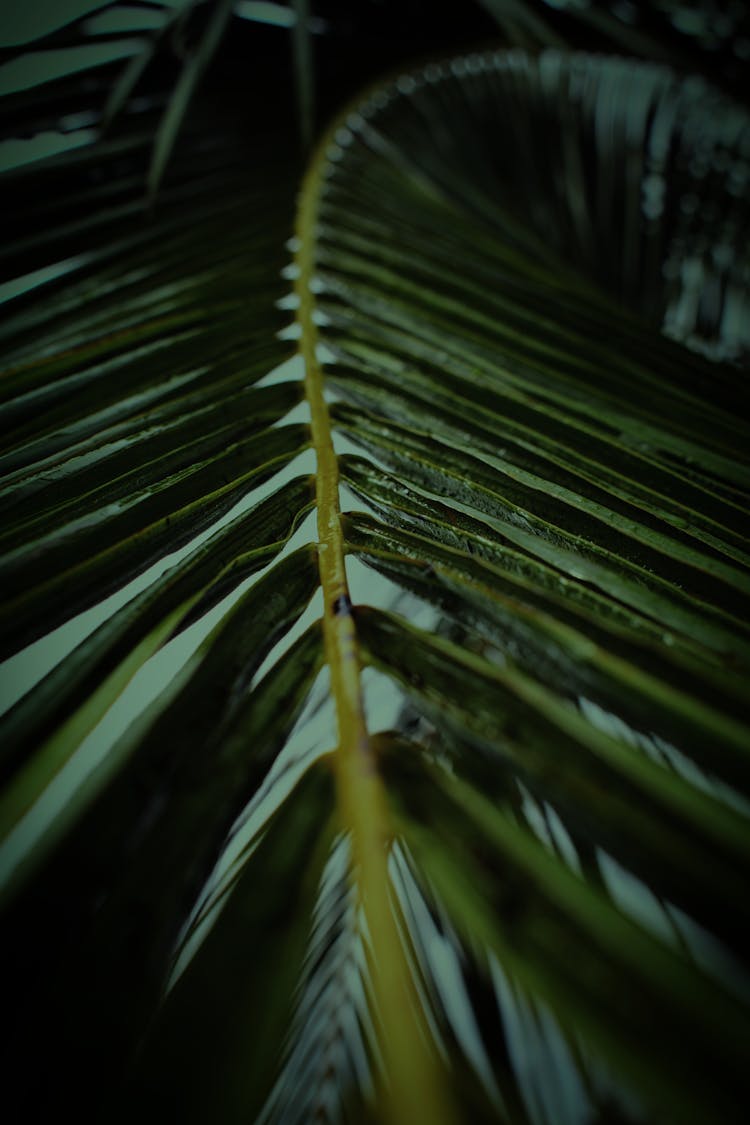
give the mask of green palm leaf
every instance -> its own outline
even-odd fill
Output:
[[[49,279],[12,298],[3,332],[2,630],[7,692],[0,815],[8,1000],[17,1024],[13,1094],[36,1114],[62,1099],[95,1119],[139,1112],[174,1121],[740,1121],[746,1088],[747,986],[748,593],[746,392],[736,363],[747,353],[745,226],[747,116],[708,90],[636,62],[510,52],[454,59],[379,85],[338,118],[313,157],[299,195],[292,265],[285,270],[296,174],[261,144],[249,168],[231,125],[194,117],[149,224],[133,194],[152,139],[143,127],[40,166],[32,199],[25,171],[5,178],[20,219],[5,276],[55,266]],[[21,1076],[34,1067],[48,1080],[30,1091]],[[84,1048],[85,1088],[73,1060]]]

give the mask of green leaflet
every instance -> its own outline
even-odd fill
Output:
[[[581,101],[572,133],[558,150],[555,98],[572,96],[578,63],[481,55],[402,77],[352,112],[331,142],[320,226],[322,337],[332,353],[329,375],[342,401],[332,409],[335,425],[362,453],[342,460],[342,474],[370,511],[344,517],[349,551],[444,612],[445,639],[408,622],[419,606],[404,600],[406,620],[359,608],[354,621],[369,662],[403,689],[398,731],[425,755],[450,765],[441,783],[464,794],[467,819],[452,832],[450,807],[424,797],[418,816],[409,800],[398,828],[413,848],[415,868],[481,962],[487,943],[511,977],[548,1002],[570,1038],[600,1053],[669,1119],[711,1120],[713,1090],[729,1120],[742,1100],[743,1066],[726,1061],[746,1032],[742,1004],[733,1009],[726,1052],[713,1041],[725,1019],[702,1014],[724,1003],[723,988],[689,969],[677,948],[650,946],[676,991],[651,995],[629,1031],[627,1017],[599,1030],[578,983],[567,1001],[568,961],[596,945],[593,896],[588,939],[567,941],[544,909],[533,931],[546,950],[536,969],[525,936],[498,937],[497,916],[515,884],[501,858],[504,837],[496,825],[478,846],[486,874],[473,866],[465,847],[474,813],[508,801],[521,821],[517,839],[553,871],[564,866],[562,844],[554,860],[533,837],[543,830],[522,811],[532,798],[556,820],[597,895],[606,889],[604,854],[614,857],[666,906],[679,903],[744,957],[742,910],[748,851],[747,807],[709,776],[725,777],[746,799],[749,732],[743,711],[747,682],[747,436],[744,386],[727,368],[717,372],[616,310],[513,225],[517,213],[538,216],[537,232],[624,294],[634,280],[609,268],[639,257],[639,284],[659,309],[658,274],[670,247],[648,247],[648,232],[636,219],[637,194],[607,195],[615,174],[607,152],[586,184],[577,184],[572,168],[588,138],[587,107],[596,104],[618,138],[625,125],[608,83],[625,77],[639,89],[640,177],[649,175],[649,112],[658,122],[670,81],[658,71],[582,64],[601,101]],[[539,100],[538,141],[508,147],[523,162],[531,152],[544,172],[522,176],[497,141],[507,102],[532,84]],[[656,1043],[674,1036],[684,1017],[705,1045],[696,1049],[708,1070],[684,1101],[681,1051],[664,1067]],[[628,923],[602,906],[600,920],[615,945],[635,956]],[[599,1016],[608,1023],[625,975],[608,989],[604,968],[590,971],[608,999]],[[394,803],[406,797],[397,767],[387,774]],[[692,1016],[679,1015],[686,991],[702,995]],[[561,184],[564,195],[549,209],[548,184]],[[650,1036],[657,1017],[675,1030]],[[600,202],[624,208],[622,217],[598,209]],[[428,814],[431,837],[415,823]],[[597,257],[600,236],[612,255]],[[511,186],[523,178],[523,198]]]
[[[748,262],[739,238],[748,207],[735,185],[746,154],[747,116],[714,94],[651,66],[623,60],[497,52],[429,64],[372,90],[331,126],[298,192],[293,302],[286,270],[298,171],[277,160],[278,137],[252,141],[222,117],[187,117],[156,213],[147,220],[137,199],[159,117],[157,176],[230,5],[220,4],[164,118],[153,105],[94,147],[39,166],[40,189],[22,168],[3,181],[20,219],[7,248],[0,465],[2,653],[23,663],[55,629],[60,659],[29,679],[4,717],[0,807],[7,1007],[14,1024],[8,1098],[38,1117],[74,1104],[86,1118],[149,1116],[193,1121],[470,1122],[739,1122],[746,1097],[748,798],[747,666],[750,653],[747,391],[736,366],[749,344],[734,308]],[[295,318],[301,360],[284,330]],[[510,24],[534,29],[514,4]],[[79,1057],[92,1076],[80,1091]]]
[[[399,787],[408,805],[401,827],[417,864],[443,901],[468,942],[491,950],[535,992],[548,997],[564,1013],[574,995],[580,1023],[607,1043],[607,1048],[625,1069],[631,1071],[656,1105],[665,1104],[672,1115],[676,1103],[684,1120],[704,1121],[716,1110],[717,1098],[728,1121],[736,1119],[739,1092],[744,1084],[742,1049],[737,1047],[747,1036],[747,1013],[633,926],[549,855],[545,849],[475,789],[452,777],[424,772]],[[702,1040],[697,1049],[708,1070],[720,1072],[721,1083],[701,1075],[690,1087],[690,1096],[684,1096],[684,1052],[688,1038],[697,1032]],[[660,1054],[648,1057],[639,1047],[634,1028],[658,1022]],[[493,848],[493,863],[486,862],[488,843]],[[607,1008],[595,1011],[606,992]],[[578,926],[587,935],[582,942]]]
[[[4,881],[23,879],[26,866],[38,862],[38,850],[46,850],[72,817],[77,817],[112,774],[136,748],[147,763],[145,780],[139,784],[137,798],[130,808],[124,796],[119,798],[125,813],[120,830],[126,838],[128,821],[140,819],[135,810],[140,804],[144,785],[148,789],[150,776],[169,775],[172,756],[179,752],[185,770],[192,746],[208,753],[210,742],[227,740],[247,687],[266,654],[300,617],[315,588],[314,560],[309,547],[291,555],[279,564],[271,582],[263,578],[239,598],[152,706],[160,715],[155,727],[149,727],[153,717],[149,711],[139,718],[134,735],[126,734],[94,771],[80,768],[74,793],[48,826],[34,804],[78,747],[72,736],[83,736],[78,726],[89,717],[79,711],[71,723],[56,732],[9,783],[2,808],[4,839],[2,868]],[[207,802],[207,809],[215,813],[223,810],[220,802]],[[175,630],[177,615],[173,613],[165,624],[171,632]],[[117,820],[113,813],[108,819],[108,832]],[[154,645],[165,640],[162,629]],[[111,686],[106,681],[102,688],[106,692]],[[182,605],[183,612],[194,607]],[[135,650],[143,661],[143,651]]]
[[[331,779],[324,768],[311,772],[299,785],[247,863],[213,929],[168,996],[160,1019],[141,1059],[133,1093],[135,1107],[147,1097],[157,1113],[177,1111],[184,1121],[201,1121],[213,1113],[225,1122],[241,1122],[260,1107],[256,1097],[275,1066],[274,1047],[283,1034],[297,980],[298,965],[307,940],[307,917],[312,908],[325,859],[333,841]],[[194,1060],[185,1081],[185,1062]],[[247,948],[254,950],[248,964]]]
[[[662,895],[690,909],[710,908],[713,926],[731,943],[742,949],[742,891],[748,860],[747,821],[649,760],[597,729],[565,701],[511,668],[493,668],[493,663],[440,639],[424,637],[392,618],[362,610],[358,618],[360,635],[374,662],[403,681],[407,692],[440,729],[466,744],[455,768],[481,779],[481,791],[486,793],[491,785],[484,773],[493,759],[511,762],[522,780],[566,813],[569,822],[620,858]],[[637,807],[643,820],[636,835],[632,831],[632,809]]]
[[[4,773],[8,776],[27,758],[33,759],[23,772],[37,778],[41,760],[50,759],[50,768],[40,770],[45,778],[69,756],[119,693],[108,688],[107,674],[117,676],[119,669],[128,665],[129,657],[117,664],[138,640],[147,645],[152,631],[158,635],[157,645],[179,633],[249,576],[275,558],[311,499],[310,482],[303,478],[295,481],[226,526],[105,621],[98,629],[43,681],[31,697],[25,697],[6,717],[3,751]],[[15,779],[2,802],[3,820],[9,807],[17,804]],[[142,654],[137,665],[128,667],[128,679],[146,656]],[[241,550],[248,541],[253,545],[250,550]],[[53,732],[45,742],[45,729]],[[255,546],[265,538],[266,546]]]
[[[705,657],[686,658],[675,644],[658,645],[658,637],[643,628],[643,621],[611,622],[605,628],[597,614],[608,615],[612,606],[592,600],[577,613],[573,612],[573,598],[561,582],[552,596],[545,587],[549,576],[526,566],[518,579],[510,574],[505,551],[502,569],[435,544],[425,536],[415,537],[391,531],[385,534],[364,517],[348,517],[346,525],[352,549],[378,570],[444,609],[553,691],[577,700],[582,692],[605,707],[612,707],[637,728],[648,714],[650,732],[674,741],[713,771],[729,770],[728,776],[746,789],[747,728],[744,722],[743,679],[710,674]]]
[[[617,519],[601,510],[595,523],[567,510],[543,491],[541,478],[528,487],[501,471],[488,469],[483,462],[391,422],[374,421],[359,411],[355,429],[346,425],[350,416],[342,408],[337,415],[343,430],[355,436],[385,464],[395,466],[423,490],[453,500],[465,510],[478,510],[492,527],[500,531],[516,546],[535,553],[544,561],[610,594],[633,608],[663,621],[668,627],[690,635],[736,659],[747,660],[747,639],[741,635],[734,614],[735,605],[741,611],[744,599],[740,593],[717,581],[705,562],[695,573],[673,561],[675,577],[672,582],[662,576],[663,568],[643,546],[628,546],[611,526]],[[692,578],[694,589],[693,602],[700,600],[701,616],[692,612],[685,584]]]

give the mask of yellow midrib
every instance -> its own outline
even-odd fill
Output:
[[[325,648],[338,724],[338,747],[334,756],[338,804],[342,825],[350,834],[354,877],[359,898],[364,908],[372,960],[374,1003],[386,1073],[386,1086],[382,1102],[384,1118],[396,1125],[412,1125],[416,1122],[444,1125],[455,1125],[444,1073],[418,1011],[418,1002],[390,902],[387,860],[391,830],[386,796],[366,724],[361,687],[361,663],[345,568],[345,549],[340,509],[338,461],[333,444],[329,411],[324,395],[323,374],[317,355],[318,333],[314,318],[314,298],[311,287],[315,266],[315,238],[326,151],[341,120],[334,124],[318,146],[302,185],[296,220],[297,245],[295,291],[299,302],[297,315],[301,330],[300,349],[305,369],[305,391],[310,406],[312,440],[317,459],[316,484],[319,571],[324,603],[323,623]]]

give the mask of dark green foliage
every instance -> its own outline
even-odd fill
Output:
[[[423,1018],[459,1122],[739,1124],[747,1106],[750,738],[746,704],[750,650],[749,448],[746,389],[750,118],[723,94],[648,62],[502,47],[406,68],[343,111],[311,164],[322,185],[314,228],[315,304],[345,509],[339,525],[347,553],[365,710],[389,805],[392,902]],[[0,399],[2,651],[8,700],[0,749],[4,992],[10,1041],[5,1110],[20,1123],[73,1110],[79,1119],[290,1123],[399,1120],[384,1091],[379,951],[368,931],[342,798],[333,781],[338,735],[320,612],[315,471],[288,266],[298,180],[290,73],[259,37],[249,88],[279,101],[250,119],[219,92],[244,80],[218,36],[232,5],[198,6],[143,41],[149,57],[120,79],[121,115],[101,140],[0,178],[4,209],[15,216],[4,258],[3,378]],[[678,63],[699,55],[687,31],[669,50],[657,32],[669,5],[644,6],[619,41],[616,10],[588,22],[582,34]],[[102,110],[114,76],[83,85],[73,75],[50,93],[14,94],[7,105],[28,134],[55,117],[55,97]],[[525,45],[568,38],[573,16],[543,4],[484,4]],[[191,45],[172,102],[159,91],[155,61],[178,33]],[[311,24],[297,40],[299,91],[310,115]],[[331,4],[321,58],[347,26]],[[369,7],[349,25],[350,46],[375,13]],[[154,212],[142,196],[167,168]],[[209,89],[183,113],[204,70]]]

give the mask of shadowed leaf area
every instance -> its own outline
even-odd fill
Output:
[[[631,5],[638,18],[581,16],[582,42],[650,57],[568,52],[575,19],[565,5],[483,3],[458,36],[482,38],[499,22],[502,42],[407,65],[384,48],[373,6],[349,16],[334,4],[101,6],[81,3],[43,29],[42,50],[135,34],[132,61],[12,89],[0,103],[4,132],[14,143],[56,131],[57,156],[7,148],[0,198],[9,226],[0,267],[2,378],[0,382],[0,687],[0,881],[7,1121],[39,1123],[66,1111],[91,1122],[593,1125],[732,1125],[746,1119],[750,986],[748,955],[750,568],[747,356],[750,351],[750,120],[729,65],[723,89],[665,66],[699,59],[701,39],[685,22],[672,45],[658,35],[667,5]],[[313,93],[334,114],[310,158],[298,158],[295,136],[314,129]],[[343,108],[333,87],[399,64]],[[22,61],[30,31],[5,31],[5,64]],[[439,47],[449,12],[440,6],[427,45]],[[256,67],[243,102],[241,43]],[[312,81],[315,50],[334,76]]]

